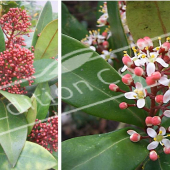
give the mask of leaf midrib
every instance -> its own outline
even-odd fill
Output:
[[[93,159],[97,157],[112,147],[117,144],[129,138],[129,136],[127,137],[122,139],[114,143],[108,147],[107,148],[96,155],[87,160],[80,164],[79,164],[72,168],[72,170],[84,164],[85,164]]]

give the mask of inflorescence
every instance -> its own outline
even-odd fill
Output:
[[[6,40],[5,44],[6,46],[6,50],[0,53],[0,89],[8,91],[10,93],[22,94],[25,93],[25,87],[21,87],[20,83],[21,84],[23,79],[28,81],[30,86],[34,81],[31,79],[34,79],[34,76],[31,76],[35,73],[35,69],[33,67],[34,54],[28,49],[21,47],[27,45],[24,41],[23,35],[25,35],[29,36],[29,32],[31,31],[29,28],[31,24],[29,20],[30,20],[30,16],[27,15],[25,10],[23,10],[19,8],[10,8],[9,12],[1,17],[0,21],[0,25],[4,34],[5,35],[7,40]]]
[[[54,151],[56,152],[58,148],[58,117],[50,117],[52,118],[48,118],[47,122],[41,122],[41,120],[36,119],[36,123],[33,128],[30,135],[28,136],[30,141],[34,142],[42,146],[48,150],[48,151],[52,153]]]
[[[131,58],[124,50],[124,56],[122,59],[124,66],[121,71],[123,72],[127,70],[129,73],[124,75],[122,78],[122,82],[129,87],[130,91],[131,92],[127,92],[121,89],[115,84],[110,84],[109,88],[113,91],[118,92],[124,93],[125,98],[134,100],[135,102],[134,104],[130,104],[123,102],[119,104],[120,109],[125,109],[129,107],[137,107],[146,111],[148,115],[145,120],[146,128],[145,126],[145,131],[147,134],[147,136],[142,136],[134,130],[128,130],[127,132],[130,136],[130,140],[134,142],[138,142],[142,139],[149,139],[150,144],[146,147],[150,151],[149,155],[150,159],[154,161],[158,159],[158,155],[156,149],[159,144],[163,146],[163,150],[165,154],[170,154],[170,140],[167,138],[170,137],[170,127],[167,128],[163,127],[162,122],[163,117],[170,118],[170,112],[169,108],[170,104],[170,81],[169,77],[170,73],[170,66],[169,68],[170,60],[170,44],[169,42],[170,38],[168,37],[164,43],[161,42],[161,37],[159,37],[159,47],[154,48],[152,40],[148,37],[143,37],[145,38],[137,40],[137,48],[133,47],[134,57]],[[138,76],[146,82],[147,86],[148,87],[144,87],[141,82],[135,82],[134,76]],[[150,100],[150,108],[146,108],[146,100],[148,97]]]

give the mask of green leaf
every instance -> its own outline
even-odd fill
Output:
[[[28,110],[29,111],[24,113],[28,123],[29,124],[28,129],[28,133],[29,135],[34,125],[35,119],[36,121],[37,111],[37,104],[36,97],[33,95],[31,99],[32,107]]]
[[[125,50],[127,51],[130,56],[131,54],[131,50],[130,50],[127,38],[125,34],[123,26],[121,21],[118,1],[108,1],[107,4],[109,19],[110,29],[112,33],[112,35],[111,40],[113,45],[112,49],[118,51],[118,52],[114,53],[117,55],[120,62],[115,65],[116,68],[121,68],[119,67],[123,65],[122,64],[121,59],[123,55],[122,51]],[[126,49],[123,49],[124,48]]]
[[[52,154],[55,158],[57,160],[57,164],[54,168],[53,166],[53,169],[58,170],[58,152],[53,152]]]
[[[5,51],[6,47],[5,49],[5,43],[4,34],[0,26],[0,52],[1,52]]]
[[[62,51],[63,57],[62,68],[63,73],[62,76],[62,99],[66,102],[78,108],[77,110],[82,110],[89,114],[107,119],[124,122],[130,124],[132,124],[143,127],[145,125],[144,121],[147,115],[143,110],[136,107],[129,107],[126,111],[119,108],[119,104],[124,101],[128,103],[134,103],[134,101],[126,99],[122,93],[113,92],[109,90],[109,84],[115,82],[122,90],[129,91],[128,87],[121,82],[121,78],[119,74],[105,61],[95,52],[85,46],[76,40],[67,36],[63,35],[62,38]],[[70,113],[73,111],[69,111],[65,113]],[[81,61],[84,60],[84,63]]]
[[[28,110],[31,106],[31,99],[28,97],[24,95],[14,94],[9,93],[5,91],[0,90],[0,93],[12,103],[19,112],[20,113],[22,113]]]
[[[40,37],[39,37],[35,47],[35,53],[34,51],[35,60],[37,60],[45,58],[49,58],[56,57],[56,56],[58,52],[58,20],[53,20],[55,21],[50,22],[43,30],[41,33]]]
[[[130,170],[134,169],[146,158],[148,154],[148,150],[146,148],[147,144],[144,140],[137,143],[131,142],[127,133],[127,128],[105,134],[94,135],[82,137],[74,138],[63,142],[62,147],[62,169],[65,170],[88,170],[86,169],[93,170],[91,169],[102,170],[106,169],[109,170]]]
[[[22,114],[16,115],[16,109],[14,112],[14,110],[11,106],[11,104],[0,100],[0,143],[3,148],[4,151],[7,156],[9,161],[13,167],[14,167],[22,150],[23,147],[26,140],[27,134],[27,122],[25,118],[24,114]]]
[[[169,20],[170,10],[169,12],[170,7],[170,3],[165,1],[140,1],[130,2],[131,1],[127,2],[126,15],[127,13],[127,22],[131,33],[135,41],[136,41],[140,38],[142,38],[146,36],[150,36],[148,37],[153,38],[163,35],[161,34],[166,34],[170,32],[170,24]]]
[[[34,61],[33,66],[34,64],[35,72],[33,76],[36,78],[31,80],[35,81],[31,84],[33,85],[37,85],[35,84],[46,82],[57,78],[58,74],[58,61],[57,61],[54,59],[42,59],[40,60]],[[22,80],[21,86],[24,87],[29,85],[27,80]],[[34,90],[34,86],[31,87],[32,90]],[[29,89],[30,89],[30,88],[26,88]]]
[[[58,74],[58,62],[56,60],[52,59],[42,59],[40,60],[34,61],[33,66],[34,64],[35,72],[34,77],[35,77],[33,85],[44,82],[46,82],[53,79],[54,78],[56,78]]]
[[[8,161],[6,156],[1,147],[0,148],[0,169],[5,170],[42,170],[46,170],[51,168],[57,165],[56,159],[52,156],[52,154],[44,148],[41,146],[37,144],[30,142],[27,141],[25,144],[25,145],[17,163],[15,167],[13,169],[8,163]]]
[[[77,19],[72,15],[71,15],[66,6],[63,2],[62,5],[62,16],[61,14],[62,18],[62,33],[63,33],[70,36],[76,38],[74,39],[80,40],[84,38],[85,38],[88,33],[88,32],[83,25],[79,23]]]
[[[50,92],[50,88],[48,84],[48,82],[44,82],[46,83],[42,83],[38,85],[34,93],[38,102],[37,103],[37,119],[45,119],[47,115],[51,101],[51,98],[49,98]]]
[[[170,168],[170,164],[169,159],[170,161],[170,155],[168,155],[163,152],[162,153],[158,153],[160,157],[158,160],[154,161],[153,161],[148,158],[147,162],[146,163],[143,167],[143,170],[169,170]]]
[[[32,41],[32,46],[36,47],[34,46],[36,45],[38,38],[38,34],[42,33],[41,32],[48,23],[52,21],[52,9],[51,2],[49,1],[47,1],[40,15],[39,20],[38,19],[37,25],[35,29],[34,35]]]

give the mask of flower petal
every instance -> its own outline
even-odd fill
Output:
[[[121,72],[123,72],[128,68],[125,64],[124,66],[121,70]]]
[[[170,110],[166,110],[163,114],[167,117],[170,117]]]
[[[167,90],[163,97],[163,103],[167,103],[170,99],[170,90]]]
[[[163,85],[166,86],[168,86],[170,81],[168,80],[170,79],[168,79],[164,76],[162,77],[161,78],[158,82]]]
[[[90,46],[90,50],[91,49],[94,51],[96,51],[96,48],[94,46]]]
[[[157,136],[157,134],[155,130],[151,128],[147,128],[147,134],[151,137],[153,138]]]
[[[155,141],[151,142],[147,147],[148,150],[150,150],[154,149],[158,146],[159,142]]]
[[[164,67],[168,67],[169,65],[166,63],[165,62],[162,58],[157,58],[156,61]]]
[[[139,108],[143,108],[145,105],[145,99],[138,99],[137,102],[137,107]]]
[[[128,99],[135,99],[134,95],[135,97],[136,95],[136,93],[132,92],[128,92],[123,95]]]
[[[164,127],[160,127],[159,130],[159,132],[162,131],[162,135],[165,135],[166,133],[166,131]]]
[[[126,132],[130,135],[135,134],[133,133],[137,133],[137,132],[133,130],[129,130]]]
[[[147,75],[150,76],[151,76],[151,74],[155,72],[155,64],[153,63],[148,63],[147,66]]]
[[[163,139],[162,142],[165,146],[165,147],[170,148],[170,140],[168,139]]]
[[[141,83],[138,82],[136,83],[135,84],[136,89],[141,90],[143,90],[143,87]]]

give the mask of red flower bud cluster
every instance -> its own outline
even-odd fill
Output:
[[[58,148],[57,149],[58,143],[58,117],[50,117],[52,118],[48,118],[47,122],[42,123],[41,120],[36,119],[36,123],[33,128],[30,135],[28,136],[30,141],[34,142],[42,146],[52,153],[54,151],[56,152]]]
[[[17,44],[22,45],[24,40],[21,36],[21,35],[25,35],[29,36],[29,32],[32,31],[28,28],[32,25],[31,24],[29,20],[30,20],[30,16],[27,15],[25,10],[23,10],[19,8],[10,8],[9,12],[1,17],[0,22],[1,27],[4,33],[5,34],[7,39],[6,43],[6,47],[9,48],[9,45],[13,45],[17,43]]]
[[[26,79],[29,83],[30,86],[33,82],[33,80],[30,80],[34,78],[32,75],[34,74],[35,70],[33,67],[33,62],[34,56],[32,52],[31,54],[31,51],[25,48],[21,48],[21,46],[17,44],[15,44],[14,47],[12,47],[3,52],[0,53],[0,89],[5,90],[6,90],[10,93],[13,93],[20,94],[24,93],[25,88],[20,86],[20,83],[22,83],[22,79]]]
[[[19,8],[10,8],[9,12],[1,17],[0,22],[1,27],[6,37],[6,50],[0,53],[0,89],[8,91],[10,93],[22,94],[25,93],[25,87],[21,87],[20,83],[22,83],[22,79],[23,79],[29,82],[30,86],[33,82],[32,78],[33,79],[35,77],[31,76],[35,73],[35,69],[33,67],[34,54],[29,50],[25,48],[22,48],[22,46],[26,46],[26,44],[22,35],[26,35],[29,36],[30,29],[29,28],[31,24],[29,20],[30,18],[31,17],[26,14],[26,11]]]

